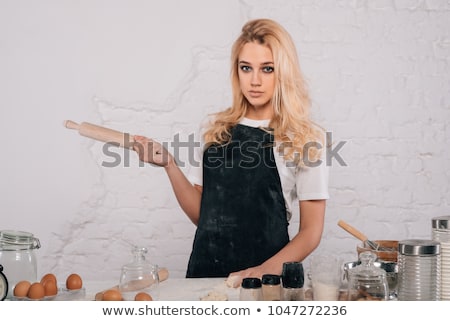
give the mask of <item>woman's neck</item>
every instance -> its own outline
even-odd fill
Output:
[[[245,117],[249,119],[256,120],[263,120],[272,119],[273,115],[273,111],[272,108],[259,108],[249,107],[246,112]]]

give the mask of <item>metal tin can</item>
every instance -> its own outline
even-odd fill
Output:
[[[400,241],[399,244],[398,272],[398,301],[434,301],[439,300],[439,287],[438,283],[440,272],[440,243],[436,241],[430,240],[411,239]]]
[[[441,246],[441,256],[440,263],[441,261],[440,272],[440,300],[450,300],[450,216],[440,216],[432,219],[432,236],[434,241],[440,242]]]

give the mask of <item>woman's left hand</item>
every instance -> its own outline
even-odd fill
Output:
[[[162,144],[149,138],[142,136],[135,135],[134,140],[135,142],[133,148],[138,154],[140,161],[164,167],[170,164],[173,160],[173,156],[164,148]]]

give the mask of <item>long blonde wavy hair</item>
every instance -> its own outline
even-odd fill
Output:
[[[240,88],[238,72],[238,61],[240,52],[246,43],[253,42],[266,46],[271,50],[274,61],[274,69],[276,84],[271,102],[274,110],[274,115],[270,122],[269,126],[273,132],[278,147],[278,151],[283,153],[284,157],[287,161],[292,161],[297,165],[303,165],[306,156],[309,161],[316,160],[319,155],[320,150],[316,148],[308,148],[308,155],[304,155],[305,144],[320,143],[323,147],[323,130],[310,119],[310,107],[311,103],[306,83],[301,73],[296,50],[293,40],[287,31],[278,23],[269,19],[258,19],[247,22],[243,27],[241,33],[232,46],[231,57],[231,77],[233,98],[232,106],[223,111],[216,113],[210,127],[205,130],[204,137],[207,146],[214,144],[225,144],[229,142],[231,136],[230,131],[246,114],[249,103],[243,94]]]

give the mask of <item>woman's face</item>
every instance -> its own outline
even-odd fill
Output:
[[[242,92],[252,107],[247,112],[247,117],[253,117],[261,119],[268,119],[272,117],[273,113],[273,109],[271,104],[271,100],[274,92],[275,84],[274,64],[271,50],[266,46],[253,42],[249,42],[244,45],[238,57],[238,72],[240,87]]]

